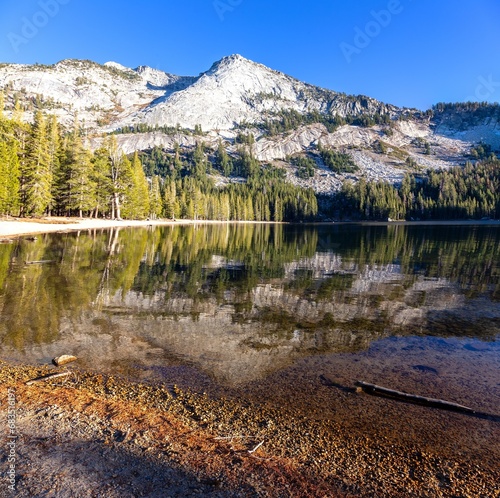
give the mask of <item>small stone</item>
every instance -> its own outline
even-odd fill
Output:
[[[61,366],[66,364],[77,360],[77,357],[70,355],[61,355],[63,356],[56,357],[52,359],[52,363],[56,366]]]

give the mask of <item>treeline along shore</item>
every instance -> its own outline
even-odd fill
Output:
[[[237,152],[229,154],[223,141],[214,151],[203,143],[203,134],[193,147],[185,149],[177,145],[169,152],[159,148],[127,155],[120,150],[115,134],[104,137],[99,148],[91,150],[86,132],[76,118],[71,129],[62,128],[55,116],[36,111],[33,123],[22,122],[23,109],[17,102],[9,118],[0,113],[0,215],[21,217],[68,216],[131,220],[180,219],[225,221],[267,221],[282,222],[332,220],[389,220],[500,219],[500,163],[496,155],[483,147],[475,148],[475,161],[448,169],[406,174],[399,186],[382,181],[366,181],[362,176],[357,183],[346,178],[340,191],[329,196],[318,196],[312,189],[293,185],[286,180],[286,170],[257,160],[252,153],[252,141],[239,141]],[[338,153],[330,167],[340,174],[346,166],[344,159],[338,164]],[[334,152],[321,147],[320,152],[326,165]],[[306,157],[310,176],[315,174],[315,161]],[[0,95],[0,111],[3,107],[4,96]]]

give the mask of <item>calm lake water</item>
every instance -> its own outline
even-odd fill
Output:
[[[80,366],[143,380],[165,380],[198,389],[254,391],[267,388],[255,396],[271,397],[268,387],[279,385],[282,396],[291,384],[290,399],[301,380],[325,373],[351,385],[357,375],[375,383],[387,380],[396,388],[415,376],[424,387],[452,371],[466,379],[481,369],[481,381],[490,392],[488,409],[499,411],[500,315],[500,226],[323,225],[224,225],[157,227],[42,235],[34,241],[23,239],[0,246],[0,358],[41,364],[60,354],[76,354]]]
[[[10,244],[0,244],[0,359],[35,364],[48,364],[55,355],[74,354],[79,358],[76,366],[133,380],[172,384],[214,397],[229,398],[259,416],[259,408],[285,411],[355,441],[381,441],[472,463],[478,467],[497,468],[500,460],[500,250],[500,226],[331,225],[327,226],[224,225],[157,227],[42,235],[35,240],[21,239]],[[356,379],[403,391],[458,403],[495,417],[471,416],[352,393]]]

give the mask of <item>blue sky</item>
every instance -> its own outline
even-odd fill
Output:
[[[0,0],[0,61],[7,62],[51,64],[66,58],[90,59],[100,63],[112,60],[130,67],[147,65],[180,75],[197,75],[223,56],[237,53],[312,84],[351,94],[363,94],[398,105],[425,109],[440,101],[486,100],[493,102],[500,101],[500,2],[496,0],[320,0],[279,2],[267,0],[146,0],[131,2],[108,0]]]

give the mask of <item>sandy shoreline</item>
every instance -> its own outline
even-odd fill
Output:
[[[22,219],[0,220],[0,238],[5,238],[53,232],[61,232],[87,230],[106,229],[118,227],[136,227],[159,226],[192,225],[190,224],[211,224],[228,223],[219,221],[203,220],[116,220],[80,218],[55,218],[46,218],[39,220]]]
[[[249,224],[275,224],[275,222],[233,221],[203,220],[130,220],[114,220],[83,218],[49,217],[37,220],[15,218],[11,219],[0,219],[0,239],[44,233],[107,229],[118,227],[133,227],[166,226],[202,224],[221,224],[226,223]],[[485,225],[500,226],[500,220],[482,220],[478,221],[470,220],[459,221],[455,220],[447,221],[436,220],[434,221],[422,221],[408,222],[404,221],[390,222],[375,222],[371,221],[355,222],[355,224],[368,225],[397,225],[420,226],[453,226],[462,225],[466,226]],[[350,224],[354,222],[320,222],[312,224],[319,225]]]

